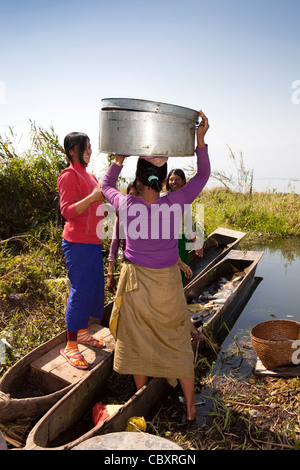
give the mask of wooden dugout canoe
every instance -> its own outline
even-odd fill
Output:
[[[36,419],[42,415],[77,383],[89,377],[95,368],[102,368],[107,363],[112,369],[112,353],[115,344],[112,336],[108,328],[102,325],[103,321],[93,318],[88,329],[96,337],[103,340],[106,344],[107,348],[101,349],[79,344],[79,348],[83,353],[90,366],[88,370],[79,370],[70,365],[60,354],[60,349],[64,348],[66,343],[66,335],[65,331],[30,352],[8,370],[0,380],[0,422],[11,421],[21,418]],[[111,314],[112,302],[104,308],[104,320]]]
[[[187,279],[185,283],[185,290],[188,289],[189,285],[194,281],[197,276],[202,275],[228,254],[231,250],[236,249],[243,238],[245,237],[246,233],[229,229],[219,227],[209,235],[204,243],[203,250],[203,257],[197,256],[194,251],[190,251],[188,264],[191,268],[193,272],[193,276],[191,279]]]
[[[128,420],[134,416],[142,416],[147,420],[151,420],[157,412],[165,399],[169,396],[173,389],[164,378],[153,378],[139,390],[123,405],[116,407],[117,411],[94,427],[92,419],[92,408],[102,398],[102,394],[105,387],[105,380],[100,370],[94,370],[93,380],[86,380],[79,383],[50,409],[38,422],[29,433],[24,450],[70,450],[82,442],[95,436],[116,432],[125,431]],[[85,428],[85,432],[79,430],[82,424]],[[90,423],[87,430],[87,421]]]
[[[264,252],[260,251],[249,251],[231,250],[225,257],[204,274],[199,276],[191,283],[185,291],[190,310],[190,316],[196,327],[202,324],[205,327],[212,333],[212,337],[215,341],[222,336],[221,332],[225,327],[224,322],[229,328],[236,317],[236,313],[240,311],[253,287],[257,265],[262,257]],[[229,286],[226,292],[227,282]],[[193,306],[197,307],[193,310]]]

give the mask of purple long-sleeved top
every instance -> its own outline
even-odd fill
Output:
[[[147,205],[141,198],[123,194],[115,187],[122,167],[112,163],[102,182],[102,191],[107,200],[115,209],[124,225],[126,237],[125,257],[130,261],[141,266],[158,269],[168,267],[178,263],[178,235],[183,213],[186,208],[185,205],[191,204],[203,189],[210,175],[210,163],[206,147],[196,149],[197,161],[197,173],[180,189],[161,197],[151,205]]]

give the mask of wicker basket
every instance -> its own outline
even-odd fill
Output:
[[[291,347],[294,341],[300,339],[300,323],[288,320],[271,320],[260,323],[253,327],[250,333],[252,345],[257,355],[263,364],[268,369],[274,369],[283,366],[293,365],[292,356],[296,349]]]

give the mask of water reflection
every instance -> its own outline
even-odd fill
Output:
[[[250,242],[245,241],[241,247],[247,249],[261,250],[265,251],[271,255],[276,253],[280,258],[284,265],[288,266],[291,262],[296,261],[300,259],[300,238],[290,238],[286,239],[282,238],[267,241],[266,243],[265,241],[258,242],[254,244]]]
[[[246,335],[255,324],[274,318],[285,319],[291,319],[300,322],[299,291],[300,267],[300,239],[276,239],[267,242],[263,241],[254,244],[246,241],[241,244],[240,249],[247,249],[264,251],[264,255],[257,266],[256,276],[261,277],[262,281],[257,287],[232,329],[232,335]]]
[[[251,328],[258,323],[276,318],[281,319],[289,319],[300,322],[299,290],[300,268],[300,239],[281,239],[267,242],[263,241],[254,244],[244,240],[238,249],[264,251],[264,255],[258,264],[255,277],[256,283],[250,297],[236,321],[234,325],[231,325],[230,332],[224,341],[220,352],[213,367],[213,382],[202,393],[196,395],[196,399],[205,398],[205,405],[197,408],[197,425],[199,426],[206,422],[208,414],[214,411],[215,407],[214,400],[210,398],[218,387],[218,381],[224,376],[228,376],[232,380],[250,382],[256,362],[256,355],[251,345],[250,332]]]

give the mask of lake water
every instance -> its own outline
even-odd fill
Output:
[[[281,240],[265,243],[247,244],[243,242],[238,248],[265,252],[259,263],[255,275],[256,287],[248,299],[246,304],[234,324],[230,327],[230,332],[222,343],[222,348],[215,362],[213,373],[217,376],[225,375],[247,380],[252,376],[254,366],[256,362],[256,356],[253,350],[249,356],[241,360],[241,356],[237,353],[236,342],[242,350],[246,346],[251,347],[250,331],[252,327],[261,322],[275,319],[288,319],[300,322],[300,304],[299,300],[300,288],[300,239]],[[207,414],[214,410],[214,402],[210,398],[212,391],[207,387],[202,394],[196,394],[196,402],[205,399],[205,406],[197,406],[197,424],[200,425],[205,422]]]
[[[253,182],[253,191],[256,192],[284,193],[291,193],[300,194],[300,178],[256,178]],[[222,186],[221,184],[212,178],[211,177],[208,183],[207,182],[206,188],[209,189],[218,186]]]
[[[241,244],[239,248],[243,248],[261,251],[265,252],[257,267],[255,277],[261,279],[231,330],[232,335],[237,337],[249,334],[251,328],[258,323],[276,318],[281,319],[288,319],[300,322],[300,304],[299,299],[300,277],[300,239],[281,239],[276,241],[265,243],[257,243],[254,245],[249,245]],[[232,339],[228,338],[224,343],[224,347]]]

